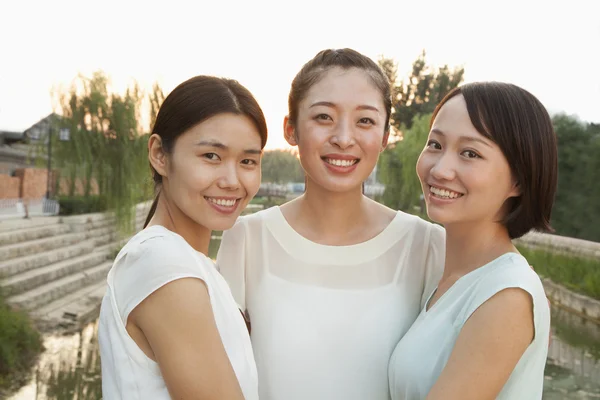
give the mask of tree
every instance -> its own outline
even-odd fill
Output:
[[[416,163],[428,137],[430,114],[416,116],[410,129],[406,130],[402,139],[397,141],[380,156],[379,179],[386,187],[383,197],[383,203],[392,208],[413,213],[422,205],[421,199],[422,189],[416,173]]]
[[[109,208],[114,211],[120,227],[129,231],[133,226],[133,206],[140,201],[151,197],[150,175],[148,165],[146,148],[148,136],[143,134],[141,123],[141,105],[144,97],[137,83],[128,88],[123,95],[111,93],[109,89],[109,79],[103,72],[95,72],[91,78],[80,76],[76,79],[68,91],[58,91],[54,93],[59,100],[62,116],[57,128],[70,128],[70,141],[60,141],[54,136],[53,148],[56,149],[56,166],[69,181],[68,195],[74,196],[77,181],[84,183],[83,196],[88,198],[92,193],[92,187],[96,183],[98,191],[105,199]],[[156,112],[164,97],[159,86],[155,85],[150,99],[151,111],[151,119],[155,118]]]
[[[557,234],[591,240],[600,241],[600,228],[597,224],[589,222],[600,220],[600,203],[598,199],[600,195],[600,182],[598,178],[600,174],[600,126],[596,124],[586,124],[573,117],[562,114],[553,117],[553,123],[558,142],[558,161],[559,167],[558,188],[552,215],[552,224]]]
[[[436,69],[427,65],[424,50],[413,64],[411,73],[403,80],[398,80],[398,66],[392,59],[380,58],[379,64],[392,83],[393,89],[391,123],[395,141],[382,153],[379,162],[379,180],[387,186],[383,198],[383,203],[392,208],[413,212],[416,206],[421,206],[420,198],[421,190],[416,174],[415,168],[418,157],[425,144],[429,129],[429,119],[436,106],[450,90],[458,86],[463,80],[464,68],[455,68],[451,69],[446,65]]]
[[[398,80],[397,75],[398,70],[397,65],[394,61],[383,57],[379,59],[379,64],[388,77],[393,86],[391,125],[399,132],[411,128],[414,118],[419,115],[432,113],[437,105],[450,90],[456,87],[463,81],[464,73],[464,68],[456,67],[452,69],[445,65],[437,69],[427,65],[425,51],[423,51],[413,63],[411,72],[404,80]]]
[[[304,174],[299,161],[295,152],[291,150],[271,150],[265,152],[262,159],[262,181],[265,182],[277,183],[298,182],[304,182]]]

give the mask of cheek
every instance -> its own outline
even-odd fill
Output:
[[[260,187],[261,179],[261,168],[257,168],[253,170],[244,170],[240,172],[240,178],[246,191],[249,195],[253,197],[258,191]]]
[[[361,136],[360,140],[361,146],[366,153],[378,156],[381,150],[382,146],[383,137],[383,133],[375,133],[371,131]]]
[[[416,171],[419,178],[421,182],[425,181],[429,171],[431,168],[431,163],[427,156],[423,153],[422,152],[417,161],[416,167]]]

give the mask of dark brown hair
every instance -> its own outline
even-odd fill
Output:
[[[247,116],[253,121],[261,137],[261,147],[264,148],[267,140],[267,127],[264,115],[259,105],[251,93],[243,86],[235,80],[208,76],[197,76],[180,84],[166,97],[159,110],[152,132],[160,136],[163,150],[167,154],[171,152],[178,137],[189,129],[218,114],[227,113]],[[146,227],[154,214],[158,203],[162,178],[151,166],[155,188],[157,193],[144,225]]]
[[[502,222],[507,229],[511,239],[519,238],[532,229],[549,232],[553,232],[550,222],[551,214],[557,187],[558,164],[557,149],[557,141],[550,116],[540,101],[529,92],[513,84],[494,82],[477,82],[463,85],[450,91],[437,106],[432,116],[431,126],[442,106],[450,99],[458,95],[464,96],[471,122],[478,132],[498,145],[507,160],[521,192],[520,196],[508,200],[508,211]]]
[[[387,77],[380,67],[374,61],[358,52],[348,48],[343,49],[328,49],[320,51],[316,56],[305,64],[295,77],[292,83],[288,99],[288,115],[290,122],[295,126],[297,122],[299,104],[306,96],[311,87],[320,81],[326,73],[331,69],[337,67],[341,68],[345,70],[355,68],[365,71],[370,77],[373,83],[381,93],[386,113],[385,126],[384,130],[386,133],[389,129],[389,122],[392,102],[391,95],[391,86]]]

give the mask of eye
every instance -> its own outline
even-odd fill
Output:
[[[362,118],[358,121],[360,124],[364,124],[375,125],[375,121],[371,118],[366,117]]]
[[[218,155],[215,153],[206,153],[201,156],[207,159],[212,161],[216,161],[220,159]]]
[[[332,120],[332,119],[329,115],[325,114],[317,114],[314,119],[317,120],[321,120],[325,121]]]
[[[467,158],[472,159],[477,158],[481,158],[481,156],[474,151],[472,150],[465,150],[460,154]]]
[[[258,162],[256,160],[250,159],[245,159],[240,162],[244,165],[248,165],[251,166],[258,165]]]
[[[428,148],[434,150],[441,150],[441,146],[437,141],[433,140],[429,140],[427,143],[426,148]]]

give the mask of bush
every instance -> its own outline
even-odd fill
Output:
[[[23,378],[27,376],[36,361],[39,354],[43,349],[41,337],[39,333],[33,326],[28,316],[25,312],[12,310],[5,302],[0,293],[0,392],[22,382]]]
[[[90,213],[103,212],[108,209],[106,196],[90,196],[86,197],[82,196],[77,196],[69,197],[63,196],[65,197],[59,197],[60,210],[59,215],[67,216],[70,215],[77,215]]]
[[[535,250],[519,246],[519,250],[522,254],[529,262],[540,276],[550,278],[553,282],[558,283],[578,293],[600,300],[600,261],[586,258],[561,254],[557,254],[542,250]]]

